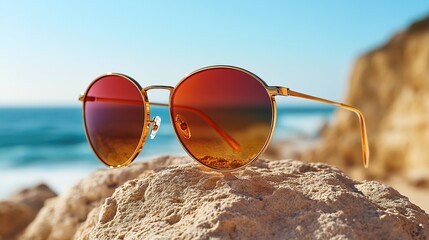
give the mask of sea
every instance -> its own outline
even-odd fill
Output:
[[[40,183],[46,183],[55,191],[60,193],[69,188],[80,179],[96,169],[107,169],[104,165],[98,161],[88,144],[84,131],[82,117],[82,110],[78,107],[0,107],[0,199],[5,198],[20,189],[33,186]],[[278,107],[277,122],[273,140],[286,140],[296,137],[316,138],[321,128],[330,121],[335,109],[329,106],[324,107],[304,106],[283,107]],[[186,155],[175,135],[171,125],[167,108],[159,107],[151,107],[151,117],[160,116],[162,120],[159,131],[154,139],[148,138],[142,151],[136,161],[145,161],[156,156],[169,154],[180,155]]]

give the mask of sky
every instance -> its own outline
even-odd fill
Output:
[[[348,79],[355,59],[360,55],[381,45],[397,32],[403,30],[411,23],[429,13],[429,1],[371,0],[349,1],[340,0],[318,1],[149,1],[46,1],[12,1],[0,0],[0,106],[79,106],[77,98],[96,77],[107,72],[119,72],[131,76],[143,86],[158,84],[175,86],[186,74],[202,67],[221,64],[242,67],[256,74],[270,85],[280,85],[302,92],[337,101],[344,99]],[[168,100],[168,92],[149,93],[149,99],[155,101]]]

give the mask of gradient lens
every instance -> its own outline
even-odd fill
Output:
[[[186,150],[196,159],[208,167],[220,170],[232,170],[243,166],[254,160],[266,146],[271,135],[273,118],[273,102],[262,81],[250,73],[243,70],[229,67],[214,67],[198,71],[188,76],[175,88],[171,100],[171,116],[176,133]]]
[[[102,162],[111,167],[119,167],[127,165],[132,162],[141,149],[140,143],[145,130],[145,114],[146,114],[144,97],[139,88],[133,81],[123,76],[115,75],[106,75],[96,80],[89,88],[86,94],[84,102],[84,117],[86,133],[93,150]]]

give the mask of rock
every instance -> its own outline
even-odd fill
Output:
[[[16,193],[8,198],[4,201],[0,201],[0,239],[12,239],[30,223],[36,216],[39,211],[43,206],[45,201],[48,199],[56,196],[56,193],[51,190],[46,184],[41,184],[34,187],[24,189]]]
[[[354,66],[345,103],[355,106],[363,112],[367,123],[371,155],[370,169],[363,171],[361,162],[360,134],[357,117],[352,113],[339,109],[334,119],[334,124],[323,133],[322,143],[315,150],[303,156],[310,161],[324,159],[351,174],[357,171],[361,175],[383,179],[391,175],[401,175],[410,181],[419,184],[429,183],[429,120],[429,16],[411,25],[406,31],[396,35],[386,44],[360,57]]]
[[[15,239],[15,236],[21,231],[33,220],[34,216],[32,209],[24,204],[18,202],[6,201],[0,201],[0,239]]]
[[[68,192],[48,202],[36,219],[26,230],[21,239],[117,239],[129,239],[178,238],[182,239],[237,238],[243,239],[332,238],[376,239],[381,238],[404,239],[422,239],[429,238],[429,215],[413,204],[391,187],[373,181],[361,182],[350,179],[339,170],[322,163],[304,163],[293,160],[285,160],[273,161],[259,160],[252,165],[239,172],[225,174],[210,171],[194,163],[190,163],[188,158],[162,157],[146,163],[136,163],[125,169],[97,171],[81,181]],[[161,164],[160,168],[155,168],[156,164]]]
[[[12,195],[7,199],[10,201],[19,202],[24,204],[31,208],[35,214],[43,207],[44,203],[47,199],[52,198],[57,196],[57,194],[45,184],[40,184],[38,185],[30,188],[26,188]]]
[[[279,239],[292,238],[354,238],[359,239],[384,237],[405,239],[429,237],[429,216],[390,187],[374,182],[355,182],[336,169],[323,164],[306,164],[294,160],[271,161],[260,160],[256,165],[238,173],[226,174],[205,171],[194,164],[170,167],[145,177],[129,181],[117,189],[112,196],[106,199],[101,207],[94,210],[87,222],[78,230],[77,239],[110,239],[116,237],[120,239],[166,238],[184,238],[188,239],[205,238]]]
[[[180,164],[189,160],[166,157],[161,157],[151,161],[134,164],[126,168],[121,169],[103,170],[95,171],[89,176],[78,183],[67,192],[57,198],[49,200],[33,222],[26,228],[20,239],[71,239],[80,225],[85,222],[90,211],[98,206],[108,197],[112,195],[116,188],[122,185],[126,181],[137,178],[141,174],[150,172],[151,170],[158,169],[171,164]]]

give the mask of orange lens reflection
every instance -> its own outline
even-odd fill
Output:
[[[107,165],[113,167],[118,167],[129,164],[135,157],[137,151],[143,134],[145,123],[145,108],[144,99],[138,87],[131,81],[122,76],[112,75],[107,75],[98,79],[89,87],[84,100],[84,115],[85,127],[88,139],[94,151],[101,161]]]
[[[175,131],[186,150],[197,160],[208,167],[220,170],[232,170],[243,166],[257,158],[266,145],[271,133],[273,118],[273,102],[264,85],[257,77],[243,70],[227,67],[215,67],[198,71],[185,78],[175,89],[171,98],[170,112]]]

